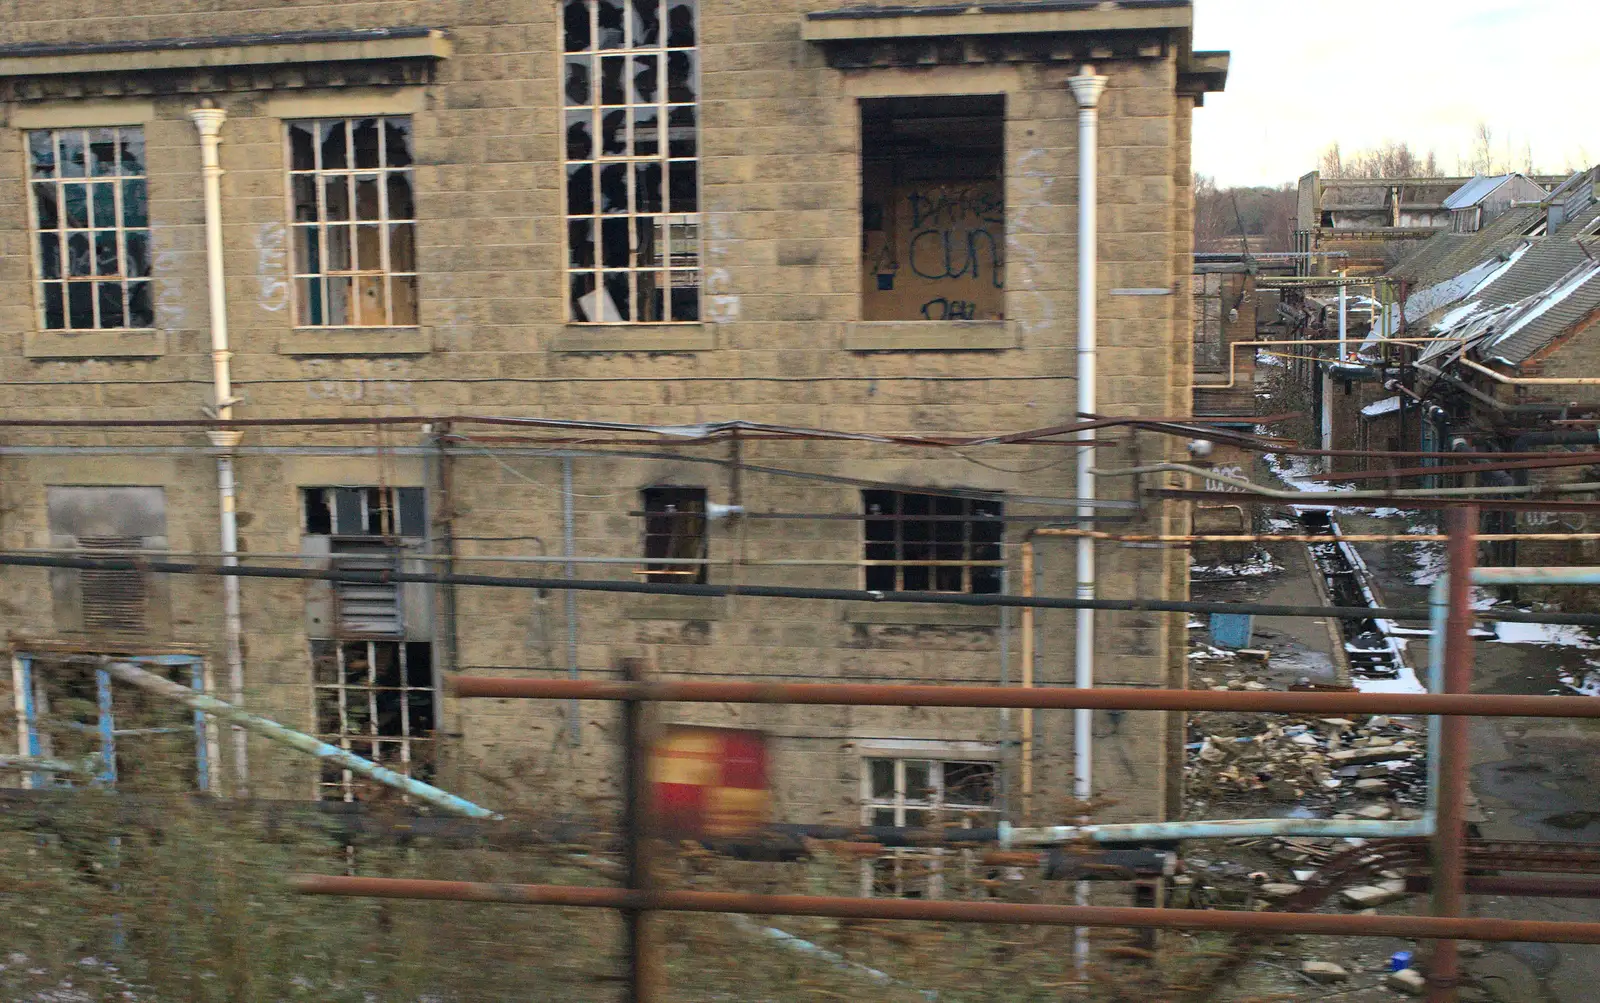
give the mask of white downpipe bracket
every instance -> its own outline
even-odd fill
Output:
[[[1079,194],[1077,356],[1077,411],[1080,419],[1091,418],[1097,410],[1097,200],[1098,104],[1108,79],[1095,73],[1093,65],[1086,65],[1068,82],[1078,106]],[[1089,708],[1074,709],[1074,797],[1085,803],[1092,797],[1093,713]],[[1081,608],[1075,615],[1075,686],[1080,689],[1094,688],[1094,610]],[[1076,496],[1090,503],[1095,497],[1094,430],[1078,432]],[[1076,554],[1076,596],[1080,599],[1096,598],[1095,541],[1086,535],[1078,539]],[[1086,975],[1089,958],[1088,929],[1074,929],[1074,964],[1080,979]],[[1077,508],[1080,529],[1094,529],[1094,505],[1086,504]],[[1089,904],[1088,882],[1078,881],[1074,899],[1080,906]]]
[[[201,143],[207,265],[208,302],[211,334],[214,388],[214,418],[230,420],[235,399],[231,385],[231,352],[227,322],[220,189],[222,173],[219,153],[221,128],[227,117],[223,108],[199,107],[188,114],[199,132]],[[222,565],[237,566],[238,536],[236,485],[233,451],[243,436],[235,429],[214,429],[207,432],[212,446],[220,450],[217,459]],[[225,648],[230,699],[236,706],[244,703],[244,681],[240,585],[238,577],[223,577]],[[233,728],[234,797],[248,794],[248,732],[237,724]],[[213,733],[209,738],[215,763],[218,743]]]

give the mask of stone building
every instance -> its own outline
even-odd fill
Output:
[[[945,447],[905,444],[894,433],[969,437],[1060,425],[1075,420],[1079,108],[1068,79],[1099,73],[1099,412],[1152,417],[1190,413],[1191,111],[1226,79],[1227,54],[1191,51],[1192,6],[1182,0],[828,8],[810,0],[748,5],[669,0],[393,0],[269,5],[168,0],[40,6],[7,0],[0,76],[0,542],[6,551],[155,551],[215,564],[235,524],[240,561],[253,565],[395,568],[677,583],[816,585],[987,593],[1019,591],[1018,546],[1031,526],[1073,518],[1073,455],[1066,445]],[[94,656],[137,655],[177,678],[488,803],[523,785],[602,790],[614,775],[613,706],[455,700],[443,684],[454,673],[611,678],[621,656],[641,656],[662,677],[1001,682],[1021,679],[1017,615],[999,609],[418,585],[370,588],[291,580],[243,580],[235,633],[223,578],[5,567],[0,613],[12,659],[0,744],[48,754],[50,709],[98,692]],[[774,738],[778,810],[791,821],[911,820],[946,803],[1015,816],[1016,718],[993,711],[668,707],[668,718],[759,726]],[[1114,796],[1100,818],[1164,818],[1175,805],[1182,724],[1158,714],[1096,715],[1095,787]],[[292,797],[356,797],[353,778],[252,739],[243,758],[229,735],[212,733],[196,749],[213,788]],[[1104,685],[1182,686],[1185,624],[1173,615],[1099,614],[1095,671]],[[1102,545],[1099,591],[1110,597],[1187,595],[1185,554]],[[1131,532],[1176,532],[1187,520],[1178,503],[1136,495],[1133,477],[1103,476],[1098,491]],[[1071,714],[1038,714],[1040,817],[1070,784]],[[1108,428],[1095,449],[1100,469],[1182,457],[1181,438]],[[1071,684],[1073,613],[1038,615],[1037,682]],[[1072,561],[1059,541],[1040,541],[1039,594],[1071,594]],[[118,783],[140,782],[132,738],[117,747]],[[876,435],[801,439],[771,426]],[[473,419],[589,422],[517,428]],[[206,428],[211,418],[297,422]]]

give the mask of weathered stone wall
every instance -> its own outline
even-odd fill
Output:
[[[802,13],[820,3],[706,5],[701,13],[704,325],[593,330],[564,324],[557,5],[462,2],[255,4],[146,0],[107,17],[102,3],[0,4],[12,42],[66,42],[421,24],[447,28],[456,47],[425,86],[243,89],[14,101],[0,135],[0,406],[7,417],[145,420],[200,417],[211,391],[199,142],[186,114],[206,97],[227,112],[222,149],[226,290],[240,418],[484,414],[667,424],[734,419],[865,431],[996,432],[1070,422],[1075,414],[1077,110],[1065,82],[1077,66],[1045,63],[837,71],[798,36]],[[875,352],[849,351],[860,308],[859,97],[962,93],[1005,94],[1006,348],[984,351],[917,350],[930,329],[913,324]],[[690,600],[581,593],[576,601],[576,664],[584,677],[607,678],[622,655],[644,656],[656,672],[700,677],[994,682],[1020,679],[1018,616],[988,610],[851,608],[798,600]],[[1190,96],[1179,96],[1174,54],[1095,61],[1110,81],[1101,109],[1100,410],[1110,415],[1183,415],[1189,408]],[[326,343],[295,329],[288,300],[283,118],[410,113],[415,127],[422,351],[358,331]],[[90,112],[147,128],[157,337],[155,354],[121,357],[97,350],[25,355],[37,327],[19,121],[80,125]],[[563,461],[553,457],[456,455],[447,500],[417,427],[250,429],[238,462],[241,548],[254,555],[296,553],[301,545],[300,487],[334,484],[428,486],[435,532],[447,521],[462,556],[561,554]],[[218,540],[215,469],[199,430],[7,429],[4,446],[183,447],[181,455],[0,455],[0,546],[48,546],[43,494],[49,484],[155,484],[166,487],[171,548],[210,555]],[[998,711],[671,707],[672,720],[742,721],[778,735],[780,806],[790,819],[854,819],[861,742],[874,739],[1009,740]],[[447,699],[442,723],[447,785],[492,802],[513,787],[565,782],[593,794],[615,775],[614,708],[582,704],[580,745],[569,746],[560,705]],[[743,462],[876,481],[1072,497],[1072,451],[1056,445],[939,452],[870,444],[747,442]],[[576,554],[626,558],[640,553],[639,488],[658,484],[705,485],[713,501],[730,501],[730,471],[686,457],[729,458],[723,447],[689,446],[681,459],[573,457]],[[560,592],[459,588],[455,671],[535,676],[567,673],[568,615]],[[712,559],[837,561],[831,565],[716,567],[710,581],[858,585],[859,522],[753,519],[712,525]],[[244,583],[248,702],[296,728],[313,724],[302,582]],[[1160,817],[1175,801],[1168,768],[1181,761],[1181,729],[1160,714],[1097,715],[1097,784],[1120,802],[1105,817]],[[1104,684],[1183,685],[1183,622],[1167,615],[1100,614],[1098,676]],[[851,513],[862,505],[856,486],[745,471],[739,500],[751,512]],[[1102,595],[1183,597],[1188,585],[1183,553],[1100,546]],[[45,571],[1,571],[0,617],[15,649],[64,639],[52,619]],[[173,644],[196,645],[222,673],[219,580],[179,577],[171,585]],[[1042,789],[1053,797],[1069,789],[1071,714],[1039,714]],[[1039,614],[1039,684],[1071,682],[1072,613]],[[1182,442],[1112,431],[1096,454],[1111,469],[1181,457]],[[307,795],[316,771],[265,746],[252,746],[259,792]],[[1040,540],[1040,594],[1071,594],[1071,541]],[[1179,532],[1188,522],[1180,506],[1151,503],[1129,531]],[[461,570],[558,575],[560,564],[469,562]],[[1023,523],[1007,531],[1008,583],[1015,592]],[[298,455],[302,446],[375,448],[376,455]],[[596,565],[580,576],[633,579],[630,565]],[[1016,502],[1009,514],[1069,514],[1070,508]],[[1104,496],[1133,498],[1131,479],[1106,477]],[[1173,296],[1111,296],[1113,288],[1172,288]]]

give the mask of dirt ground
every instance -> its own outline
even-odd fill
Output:
[[[1600,843],[1600,723],[1476,718],[1471,726],[1471,782],[1481,815],[1480,833],[1494,839]],[[1395,951],[1425,952],[1426,945],[1394,940],[1327,938],[1288,938],[1253,955],[1221,999],[1268,998],[1362,1003],[1403,998],[1381,985]],[[1582,1003],[1600,998],[1600,947],[1532,944],[1487,944],[1463,959],[1464,999],[1533,1003]],[[1583,647],[1499,642],[1487,638],[1476,641],[1474,689],[1481,692],[1539,694],[1564,691],[1561,683],[1592,668]],[[1276,690],[1300,680],[1336,682],[1327,622],[1300,618],[1259,618],[1254,643],[1270,652],[1270,667],[1251,676]],[[1282,570],[1270,575],[1195,583],[1194,598],[1308,604],[1317,602],[1300,545],[1278,545],[1271,555]],[[1425,606],[1430,570],[1439,566],[1438,544],[1365,544],[1359,548],[1389,606]],[[1191,847],[1197,879],[1236,884],[1253,871],[1265,871],[1273,882],[1292,880],[1290,870],[1265,844]],[[1472,915],[1530,919],[1600,920],[1600,901],[1474,897],[1468,903]],[[1190,807],[1194,817],[1281,815],[1296,808],[1263,796]],[[1398,515],[1376,518],[1351,513],[1338,517],[1345,532],[1423,530],[1431,528]],[[1335,962],[1351,971],[1350,981],[1328,986],[1311,986],[1295,969],[1302,958]],[[1231,661],[1191,660],[1192,686],[1225,683],[1237,669]],[[1228,727],[1249,716],[1197,716],[1191,742],[1208,727]],[[1382,912],[1423,913],[1427,900],[1415,896],[1382,908]],[[1427,638],[1412,639],[1407,653],[1414,667],[1427,665]],[[1192,650],[1209,653],[1205,629],[1191,629]]]

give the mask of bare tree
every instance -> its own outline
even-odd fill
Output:
[[[1377,179],[1415,177],[1436,177],[1442,175],[1436,154],[1431,150],[1421,155],[1404,141],[1397,142],[1391,141],[1373,149],[1361,150],[1345,156],[1336,142],[1323,151],[1320,163],[1320,174],[1325,178]]]

